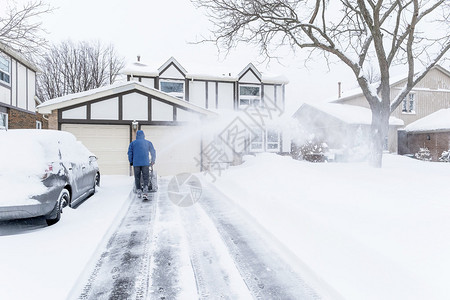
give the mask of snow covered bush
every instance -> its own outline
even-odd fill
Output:
[[[446,151],[443,151],[440,157],[439,156],[439,161],[444,162],[450,162],[450,149]]]
[[[427,147],[423,147],[425,148],[420,148],[418,152],[416,153],[415,154],[415,158],[416,158],[423,161],[430,161],[432,160],[431,153]]]
[[[304,160],[312,162],[323,162],[327,161],[326,153],[328,150],[328,145],[324,142],[322,142],[314,140],[308,140],[307,142],[299,147],[296,159]]]

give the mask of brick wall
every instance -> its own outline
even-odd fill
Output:
[[[44,119],[41,114],[35,114],[10,108],[8,110],[8,129],[36,129],[36,121],[41,121],[43,130],[48,128],[48,121]]]
[[[58,112],[57,110],[53,110],[52,113],[48,115],[48,127],[49,129],[58,130]]]
[[[446,151],[450,149],[450,131],[446,132],[442,132],[416,133],[407,133],[407,145],[410,153],[413,154],[418,152],[420,148],[427,147],[430,151],[433,161],[437,161],[443,151]]]

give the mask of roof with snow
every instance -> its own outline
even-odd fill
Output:
[[[409,132],[424,131],[422,132],[435,131],[450,131],[450,108],[446,109],[442,109],[435,112],[412,123],[405,127],[405,130]]]
[[[357,97],[363,96],[363,93],[360,87],[354,89],[343,92],[343,93],[342,97],[338,98],[334,98],[326,100],[326,102],[339,102],[348,100]],[[403,82],[406,82],[407,78],[408,77],[402,74],[398,76],[394,76],[390,78],[390,85],[391,87],[399,84]],[[445,74],[450,77],[450,71],[439,65],[435,65],[432,69],[437,69],[444,73]],[[376,88],[379,84],[379,82],[377,82],[370,85],[372,88]],[[447,91],[449,90],[435,89],[432,91]],[[416,88],[412,89],[415,90],[419,90]],[[431,89],[427,89],[425,90],[429,90]],[[426,89],[421,89],[424,90]]]
[[[348,124],[355,124],[370,125],[372,121],[372,113],[370,109],[358,106],[350,105],[346,104],[330,103],[322,103],[318,104],[304,103],[294,115],[298,115],[298,114],[302,109],[307,107],[315,109],[334,117]],[[404,124],[403,120],[390,116],[389,121],[389,125],[399,126],[403,126]]]
[[[32,70],[36,72],[39,71],[39,68],[31,62],[26,59],[22,54],[16,51],[9,46],[1,42],[0,43],[0,50],[9,55],[18,61]]]
[[[105,97],[112,96],[116,94],[130,91],[137,90],[180,106],[205,115],[212,116],[216,116],[216,113],[200,107],[193,104],[151,87],[143,83],[134,81],[129,81],[125,82],[121,82],[82,92],[67,95],[49,100],[37,106],[38,112],[44,114],[49,114],[53,110],[75,105]]]
[[[156,77],[172,63],[177,66],[178,69],[184,73],[187,79],[222,81],[238,81],[241,76],[250,68],[258,77],[264,83],[282,84],[286,84],[290,81],[283,75],[272,74],[268,72],[261,72],[251,63],[246,66],[239,74],[228,73],[220,74],[209,74],[205,72],[201,73],[192,73],[187,71],[175,58],[172,57],[161,66],[157,69],[152,68],[145,64],[139,61],[128,64],[122,71],[123,74],[134,76],[141,76]]]

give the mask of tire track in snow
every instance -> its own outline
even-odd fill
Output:
[[[151,249],[151,245],[150,241],[154,224],[155,206],[158,194],[153,194],[153,200],[147,201],[143,201],[132,194],[132,199],[127,211],[118,227],[113,233],[109,239],[105,248],[100,255],[83,288],[77,299],[93,299],[97,300],[106,299],[146,299],[148,284],[148,271]]]
[[[230,254],[233,258],[235,264],[252,295],[256,299],[320,299],[321,297],[284,261],[273,251],[270,242],[260,237],[255,225],[227,198],[216,189],[210,185],[203,187],[203,195],[202,200],[198,202],[215,225],[223,240],[227,247]]]

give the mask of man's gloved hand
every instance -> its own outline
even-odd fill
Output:
[[[130,163],[130,166],[133,166],[133,163]]]

